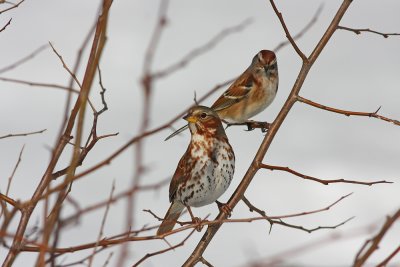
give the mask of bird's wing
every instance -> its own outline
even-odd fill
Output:
[[[254,83],[254,80],[252,75],[243,75],[246,73],[244,73],[221,95],[211,107],[213,110],[218,111],[227,108],[240,101],[247,97]]]
[[[185,181],[189,173],[185,170],[188,170],[187,161],[188,157],[188,153],[189,147],[188,149],[182,157],[179,162],[174,174],[170,183],[169,192],[169,198],[171,203],[174,199],[175,195],[179,185],[180,184]]]

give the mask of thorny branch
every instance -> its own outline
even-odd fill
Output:
[[[288,30],[281,14],[277,9],[273,0],[270,0],[271,5],[279,19],[288,39],[302,60],[303,64],[295,83],[285,103],[274,122],[272,123],[251,164],[236,190],[229,200],[227,204],[229,208],[233,209],[242,198],[246,190],[253,178],[260,168],[260,165],[266,154],[275,136],[286,117],[289,113],[292,107],[297,102],[297,97],[311,67],[334,33],[341,19],[350,5],[352,0],[344,0],[330,24],[319,42],[311,54],[308,58],[301,51],[293,40]],[[183,266],[193,266],[198,263],[205,250],[221,226],[222,223],[209,227],[199,243],[190,256],[186,261]],[[221,211],[215,220],[222,220],[226,219],[226,214]]]
[[[239,223],[256,221],[261,220],[273,221],[275,223],[309,232],[325,229],[332,229],[344,224],[351,219],[351,218],[335,226],[320,226],[313,229],[307,229],[303,227],[291,225],[278,221],[284,218],[291,218],[319,213],[328,210],[349,196],[349,194],[342,197],[325,207],[319,209],[303,212],[293,214],[273,216],[267,216],[263,215],[260,217],[255,217],[239,219],[228,219],[208,221],[205,219],[197,224],[195,224],[191,221],[181,223],[183,226],[161,236],[149,235],[151,236],[135,236],[140,232],[146,231],[154,228],[155,227],[144,228],[132,234],[131,232],[121,234],[111,237],[100,239],[94,242],[63,248],[45,247],[44,250],[58,254],[63,253],[68,253],[100,247],[107,247],[124,244],[124,243],[132,241],[143,241],[148,240],[163,239],[167,236],[191,229],[193,230],[200,225],[203,226],[209,225],[210,226],[222,223]],[[22,251],[32,252],[36,252],[43,248],[42,244],[35,243],[34,246],[28,245],[21,248]],[[161,218],[150,211],[147,211],[160,221]]]
[[[58,193],[62,204],[70,189],[69,185],[74,181],[98,169],[107,164],[133,144],[139,144],[144,138],[167,128],[187,111],[186,110],[168,122],[151,130],[147,129],[149,115],[143,116],[142,128],[139,134],[104,160],[79,174],[75,174],[76,168],[81,165],[86,155],[98,140],[116,134],[97,136],[96,130],[97,118],[107,107],[104,97],[105,91],[98,62],[105,41],[99,41],[105,34],[105,24],[101,24],[99,18],[89,63],[81,86],[75,76],[76,70],[70,71],[59,54],[53,49],[67,70],[80,87],[82,91],[63,86],[1,78],[2,80],[23,83],[34,86],[53,87],[80,94],[77,101],[55,148],[47,170],[31,200],[21,203],[5,195],[0,194],[0,202],[4,211],[3,205],[7,203],[14,207],[8,214],[12,218],[17,211],[21,211],[22,215],[17,232],[13,234],[7,234],[7,217],[0,230],[0,237],[6,236],[14,238],[12,247],[5,263],[11,265],[19,251],[41,252],[42,258],[37,264],[43,264],[45,252],[51,253],[51,257],[44,262],[54,264],[53,259],[65,253],[94,248],[93,253],[78,262],[65,265],[84,264],[88,259],[90,266],[95,254],[113,245],[127,244],[132,241],[138,241],[162,239],[166,236],[197,227],[190,222],[182,224],[183,226],[162,237],[150,236],[138,237],[139,233],[152,230],[157,227],[145,227],[136,231],[131,231],[109,238],[100,239],[107,212],[111,204],[120,199],[132,195],[139,190],[156,189],[165,184],[167,180],[148,186],[139,184],[139,177],[144,168],[142,162],[138,160],[134,186],[128,190],[108,199],[83,209],[77,209],[77,213],[63,220],[55,222],[60,228],[90,211],[106,206],[106,213],[96,242],[68,248],[57,248],[55,241],[52,247],[45,241],[38,243],[23,238],[29,218],[39,200],[46,199],[53,193]],[[348,220],[334,226],[321,226],[314,229],[307,229],[303,227],[285,223],[280,219],[296,216],[301,216],[327,210],[347,196],[343,197],[326,208],[314,211],[282,216],[266,216],[265,212],[255,207],[245,198],[244,194],[255,173],[262,168],[286,171],[302,178],[316,181],[325,184],[341,182],[370,185],[378,183],[391,183],[386,181],[362,182],[341,179],[331,180],[324,180],[299,173],[287,167],[275,166],[262,164],[262,160],[280,126],[293,105],[297,102],[304,102],[313,106],[349,116],[353,115],[373,117],[399,125],[398,121],[386,118],[375,113],[353,112],[330,108],[300,97],[298,93],[312,65],[336,29],[345,28],[337,25],[350,4],[351,0],[344,0],[342,5],[323,37],[314,50],[310,57],[306,57],[294,41],[303,35],[315,22],[320,12],[321,6],[317,11],[310,23],[298,34],[292,37],[285,23],[282,15],[272,0],[271,4],[278,17],[289,41],[280,44],[275,50],[279,50],[283,46],[290,43],[303,61],[303,65],[297,80],[285,105],[272,125],[243,180],[227,204],[232,208],[242,199],[250,209],[259,213],[261,217],[238,219],[227,219],[221,214],[213,221],[204,220],[199,224],[210,226],[185,266],[192,266],[198,262],[212,266],[202,255],[204,251],[218,229],[223,223],[248,222],[256,220],[268,220],[271,224],[275,223],[309,232],[326,228],[335,228],[347,222]],[[144,112],[149,111],[149,105],[153,79],[163,77],[187,65],[192,59],[211,48],[229,33],[237,31],[244,27],[245,23],[223,31],[203,46],[195,49],[178,61],[165,69],[158,72],[151,72],[151,66],[156,48],[163,28],[167,24],[165,15],[160,15],[160,19],[147,53],[143,74],[143,86],[146,102]],[[88,95],[96,68],[98,72],[103,109],[97,112],[92,105],[95,114],[92,129],[85,145],[80,145],[81,130],[77,130],[77,139],[74,143],[75,152],[70,165],[60,171],[54,172],[56,164],[66,144],[70,141],[72,129],[78,116],[78,129],[82,127],[84,108]],[[150,257],[166,252],[183,245],[192,234],[194,230],[182,242],[167,249],[146,254],[135,266],[139,264]],[[65,181],[51,188],[50,181],[67,174]],[[28,60],[28,57],[2,69],[0,73],[13,68]],[[202,98],[200,102],[213,93],[231,82],[229,81],[214,88]],[[104,1],[103,15],[107,16],[111,1]],[[35,132],[27,134],[9,135],[1,138],[39,133]],[[394,256],[390,255],[384,262],[388,262]],[[379,33],[386,38],[389,35],[399,35]],[[111,253],[104,264],[108,264]],[[380,34],[370,30],[358,29]],[[60,208],[56,208],[54,212],[59,212]],[[123,255],[119,261],[124,262]],[[142,155],[142,151],[138,151],[138,155]],[[34,52],[32,57],[40,52]],[[12,7],[16,7],[25,0]],[[356,33],[357,29],[351,29]]]
[[[318,108],[332,112],[345,115],[348,116],[354,116],[371,117],[385,121],[400,126],[400,121],[392,119],[379,115],[378,112],[380,110],[380,106],[375,112],[364,112],[350,111],[338,109],[319,104],[303,97],[299,96],[297,96],[298,101],[309,105]]]
[[[400,33],[384,33],[373,30],[367,28],[363,29],[357,29],[341,26],[337,26],[337,29],[349,31],[353,32],[358,35],[362,33],[363,32],[368,32],[373,33],[379,35],[380,35],[385,38],[388,38],[390,36],[400,36]]]
[[[366,185],[370,186],[375,184],[386,183],[394,183],[392,182],[386,181],[384,180],[368,182],[351,180],[341,179],[326,180],[322,179],[303,174],[291,169],[288,167],[277,166],[264,164],[260,164],[260,168],[268,169],[272,171],[275,170],[283,171],[288,172],[294,175],[302,178],[308,180],[310,180],[321,183],[321,184],[328,185],[332,183],[348,183]]]

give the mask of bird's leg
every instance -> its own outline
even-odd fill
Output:
[[[253,121],[248,121],[244,122],[246,123],[248,129],[245,131],[251,131],[255,129],[253,126]]]
[[[192,212],[190,207],[188,206],[186,206],[187,209],[191,217],[192,221],[192,223],[196,225],[195,230],[196,228],[196,231],[200,232],[203,226],[199,223],[201,223],[201,219],[198,217],[194,217],[193,213]]]
[[[270,127],[270,123],[266,122],[262,122],[250,120],[248,120],[244,123],[247,125],[248,129],[247,131],[251,131],[255,129],[256,128],[260,128],[263,133],[267,132],[267,131]]]
[[[220,202],[216,200],[215,203],[217,204],[218,208],[220,211],[221,212],[225,213],[228,217],[231,217],[232,210],[225,202],[225,204]]]

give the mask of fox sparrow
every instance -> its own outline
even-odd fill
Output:
[[[194,220],[190,207],[199,207],[215,202],[220,205],[217,200],[226,190],[230,184],[234,173],[235,158],[234,153],[226,135],[220,119],[215,111],[205,106],[197,106],[190,109],[187,115],[183,117],[187,121],[191,134],[191,141],[186,151],[179,162],[170,184],[169,191],[169,197],[171,204],[156,234],[161,235],[172,230],[185,206]]]
[[[278,73],[277,60],[274,52],[267,50],[260,50],[254,57],[250,65],[236,80],[215,102],[211,107],[223,121],[230,123],[242,123],[247,122],[247,120],[261,112],[269,106],[274,99],[277,93],[279,80]],[[185,130],[189,126],[185,125],[169,136],[165,139],[167,140]]]

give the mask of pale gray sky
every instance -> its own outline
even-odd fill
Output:
[[[333,225],[355,215],[353,220],[336,230],[317,231],[312,234],[277,226],[268,234],[269,224],[262,222],[224,225],[215,237],[203,256],[216,266],[240,266],[251,260],[266,259],[274,255],[333,234],[348,233],[376,222],[382,224],[385,217],[399,207],[399,193],[400,127],[372,118],[348,117],[319,110],[303,104],[296,104],[283,124],[264,159],[265,163],[287,166],[306,174],[327,179],[342,178],[367,181],[387,179],[396,183],[371,186],[344,184],[322,185],[281,172],[259,171],[246,193],[250,201],[270,215],[281,215],[323,208],[348,192],[353,195],[329,211],[287,221],[310,228],[322,225]],[[268,1],[214,1],[210,0],[194,1],[172,0],[168,10],[168,25],[163,34],[155,56],[153,70],[160,70],[175,62],[192,49],[205,43],[223,29],[252,17],[253,23],[244,30],[222,40],[214,49],[194,60],[184,69],[155,83],[152,105],[151,127],[158,126],[175,116],[192,103],[194,90],[199,97],[217,84],[239,75],[248,65],[255,53],[262,49],[272,49],[286,37]],[[371,112],[382,106],[380,114],[395,119],[400,119],[400,75],[400,37],[385,38],[369,33],[358,35],[345,31],[337,31],[322,53],[305,81],[300,95],[335,108]],[[144,54],[156,21],[159,1],[113,1],[110,17],[107,42],[101,65],[109,110],[99,119],[99,132],[103,134],[119,132],[119,136],[101,141],[86,159],[84,169],[102,160],[137,134],[141,116],[142,95],[140,83]],[[29,87],[0,81],[0,135],[46,129],[41,135],[0,140],[0,189],[3,193],[21,148],[25,144],[24,154],[10,190],[10,197],[26,201],[37,185],[50,158],[49,149],[54,145],[64,109],[66,93],[55,89]],[[73,66],[76,53],[94,20],[100,1],[26,1],[18,8],[0,16],[0,26],[13,17],[11,25],[0,34],[0,69],[28,54],[39,46],[51,41],[69,66]],[[126,190],[133,176],[133,150],[129,149],[108,166],[75,183],[71,194],[84,207],[108,198],[112,182],[116,182],[116,193]],[[293,35],[307,24],[319,6],[325,4],[316,25],[297,43],[306,54],[311,53],[342,1],[276,1]],[[340,24],[347,27],[368,28],[384,32],[400,32],[399,0],[375,1],[353,1]],[[144,185],[154,183],[172,174],[188,143],[188,133],[166,142],[162,141],[171,131],[163,131],[145,140],[145,164],[151,168],[142,179]],[[360,246],[372,232],[288,257],[285,263],[307,266],[350,266]],[[0,76],[40,82],[68,84],[69,76],[51,50],[47,49],[31,61]],[[278,113],[288,95],[300,68],[301,60],[289,45],[277,54],[280,76],[279,93],[270,107],[254,119],[272,121]],[[238,185],[263,138],[259,131],[244,132],[242,128],[230,128],[227,133],[234,148],[237,161],[235,177],[230,187],[220,200],[226,201]],[[140,193],[135,204],[134,229],[158,223],[142,209],[150,209],[161,216],[168,208],[168,186],[156,192]],[[103,210],[83,216],[81,222],[63,232],[59,246],[71,246],[96,240]],[[181,266],[204,233],[194,233],[185,246],[147,260],[142,266]],[[111,236],[125,231],[126,202],[122,200],[111,208],[105,228],[105,236]],[[144,255],[168,247],[163,241],[131,243],[128,267]],[[384,240],[383,246],[371,257],[371,262],[378,262],[397,246],[400,229],[398,224]],[[240,202],[233,212],[232,219],[255,216]],[[197,216],[216,215],[218,210],[215,205],[194,209]],[[15,266],[28,266],[35,258],[33,254],[23,253],[17,259]],[[99,109],[101,104],[96,83],[90,97]],[[60,257],[66,264],[90,251]],[[182,241],[187,232],[167,238],[171,244]],[[94,266],[101,266],[109,253],[104,253],[96,257]],[[70,158],[70,149],[63,155],[59,168],[66,166]],[[39,208],[33,215],[32,223],[41,221],[42,212]],[[74,211],[68,206],[62,213],[67,215]],[[210,106],[217,95],[203,103]],[[0,261],[4,258],[6,251],[1,248]],[[85,69],[81,68],[77,76],[81,79]],[[16,228],[16,219],[9,230]],[[184,125],[180,120],[174,127]]]

